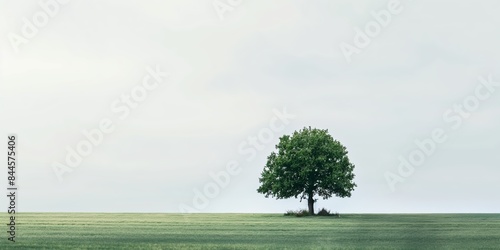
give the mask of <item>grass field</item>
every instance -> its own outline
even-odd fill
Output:
[[[0,249],[154,249],[327,249],[372,248],[387,249],[474,249],[481,248],[500,249],[500,214],[345,214],[339,218],[329,217],[288,217],[278,214],[105,214],[79,213],[25,213],[18,215],[17,239],[15,244],[7,241],[7,231],[3,230],[4,236],[0,244]]]

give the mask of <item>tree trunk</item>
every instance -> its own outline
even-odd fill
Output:
[[[313,195],[309,195],[308,202],[309,213],[310,215],[314,215],[314,202]]]

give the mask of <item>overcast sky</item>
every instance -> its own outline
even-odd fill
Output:
[[[257,193],[258,179],[267,157],[281,136],[307,126],[325,129],[346,146],[355,169],[357,187],[350,198],[321,200],[315,205],[343,213],[392,212],[500,212],[500,73],[499,1],[493,1],[295,1],[286,0],[266,1],[187,0],[179,1],[49,1],[46,7],[35,1],[2,1],[0,5],[0,60],[0,135],[5,146],[9,132],[18,134],[18,178],[20,211],[179,212],[182,206],[201,212],[284,212],[289,209],[305,208],[307,204],[296,199],[276,200]],[[79,145],[91,145],[92,152],[81,158],[81,163],[68,166],[68,153]],[[96,144],[90,144],[83,131],[99,131],[101,122],[108,130]],[[0,186],[7,187],[5,167],[1,174]]]

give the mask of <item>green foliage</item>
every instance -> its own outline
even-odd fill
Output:
[[[320,209],[316,215],[321,216],[329,216],[340,217],[340,214],[338,212],[332,213],[331,211],[324,208]]]
[[[266,164],[259,180],[261,184],[257,191],[263,194],[267,197],[271,196],[280,199],[284,199],[293,197],[303,199],[317,195],[324,199],[328,199],[334,195],[338,197],[350,197],[353,190],[356,185],[353,181],[355,175],[353,172],[354,166],[349,160],[346,148],[338,141],[332,138],[328,130],[314,129],[309,127],[295,132],[291,135],[285,135],[281,137],[278,145],[276,145],[277,152],[273,152],[268,156]]]
[[[300,209],[298,210],[289,210],[283,215],[286,216],[294,216],[298,217],[309,216],[311,215],[307,209]],[[327,216],[340,217],[340,214],[336,212],[334,213],[331,212],[331,211],[324,208],[323,208],[317,212],[316,215],[319,216]]]
[[[306,209],[300,209],[296,211],[293,210],[289,210],[283,215],[288,216],[294,216],[299,217],[308,216],[310,215],[308,210]]]
[[[316,214],[319,216],[327,216],[331,215],[330,211],[324,208],[323,208]]]

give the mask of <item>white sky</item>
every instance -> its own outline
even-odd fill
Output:
[[[257,193],[258,179],[267,157],[282,134],[288,134],[305,126],[327,129],[348,148],[355,170],[357,187],[351,198],[320,200],[316,206],[343,213],[356,212],[499,212],[500,86],[455,130],[442,117],[446,111],[475,93],[479,76],[500,82],[499,1],[401,1],[402,11],[358,54],[348,64],[339,46],[344,42],[352,45],[356,26],[362,29],[374,18],[370,12],[385,10],[389,1],[245,1],[226,12],[222,21],[210,0],[166,1],[71,1],[60,8],[16,54],[8,34],[22,35],[23,18],[31,19],[44,9],[35,1],[14,1],[0,0],[0,105],[2,145],[6,145],[6,134],[15,132],[19,137],[19,202],[21,211],[178,212],[179,203],[193,206],[194,189],[202,190],[212,180],[209,173],[223,171],[228,162],[237,161],[242,169],[201,212],[282,212],[307,206],[295,199],[276,200]],[[73,172],[69,173],[59,183],[52,167],[54,162],[64,162],[67,147],[73,147],[85,138],[81,131],[95,129],[103,118],[111,119],[116,127]],[[389,171],[397,173],[400,156],[407,157],[416,147],[413,141],[428,138],[435,128],[444,128],[448,139],[392,191],[383,175]],[[157,88],[149,92],[147,98],[122,121],[109,107],[112,103],[138,85],[147,74],[146,68],[157,65],[171,75]],[[284,110],[297,116],[249,161],[237,148],[249,136],[254,136],[267,127],[274,116],[273,109]],[[6,168],[0,174],[0,186],[6,187]]]

